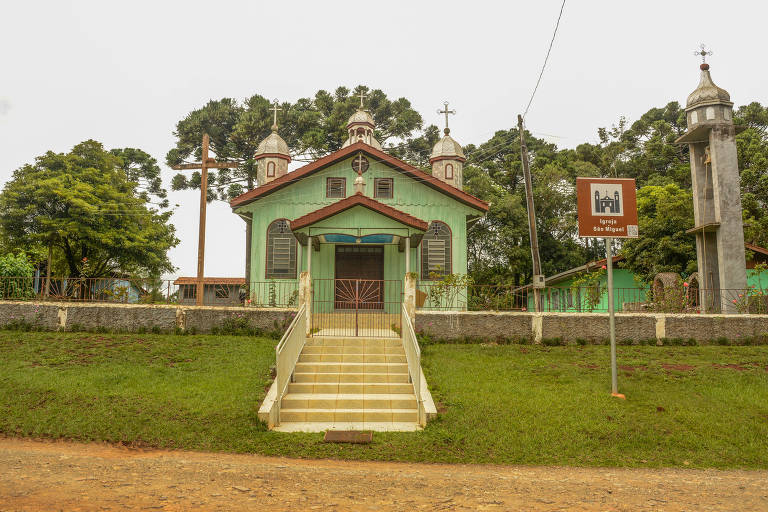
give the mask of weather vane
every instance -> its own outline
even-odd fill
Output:
[[[694,51],[694,55],[700,56],[702,60],[702,63],[706,63],[706,57],[709,56],[714,55],[712,51],[706,49],[706,45],[702,43],[700,46],[699,50]]]

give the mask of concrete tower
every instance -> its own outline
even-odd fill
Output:
[[[257,166],[257,182],[258,186],[262,186],[284,175],[288,172],[288,165],[291,160],[288,145],[278,134],[277,113],[280,109],[277,100],[274,100],[274,104],[271,109],[274,113],[274,118],[272,128],[272,133],[269,135],[260,143],[254,156]]]
[[[695,227],[688,231],[696,235],[698,270],[701,286],[701,306],[707,310],[729,313],[736,312],[737,308],[733,302],[746,288],[745,254],[740,193],[740,182],[735,137],[737,130],[732,120],[732,103],[728,92],[716,86],[712,81],[707,63],[702,62],[700,84],[688,97],[686,109],[688,131],[676,142],[689,144],[694,207]],[[707,53],[702,49],[702,59]]]
[[[461,145],[450,136],[450,130],[448,126],[448,114],[455,114],[455,110],[448,110],[448,102],[444,102],[444,110],[438,110],[438,113],[445,114],[445,122],[444,135],[433,148],[429,161],[432,166],[432,175],[440,180],[457,188],[463,191],[463,164],[466,160]]]

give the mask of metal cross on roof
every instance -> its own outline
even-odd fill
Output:
[[[709,56],[714,55],[712,51],[706,49],[706,45],[702,43],[700,46],[699,50],[694,51],[694,55],[701,56],[702,60],[702,64],[706,62],[706,57]]]
[[[362,91],[357,95],[360,99],[360,109],[363,110],[364,106],[364,99],[365,99],[369,96]]]
[[[277,113],[278,111],[282,111],[283,109],[278,107],[278,101],[279,100],[275,99],[273,101],[273,105],[269,110],[273,111],[274,116],[273,117],[273,125],[277,127]]]
[[[456,114],[456,110],[449,110],[448,108],[449,102],[445,101],[444,104],[444,109],[442,110],[438,110],[437,113],[440,114],[445,114],[445,129],[448,130],[448,115],[451,114],[455,115]]]

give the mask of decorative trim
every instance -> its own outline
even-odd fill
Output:
[[[424,221],[392,207],[379,202],[361,194],[357,193],[330,205],[293,220],[290,224],[291,230],[295,231],[347,210],[355,206],[362,206],[388,217],[410,227],[423,231],[427,230],[428,224]]]
[[[434,157],[430,158],[429,162],[431,164],[438,161],[445,160],[454,160],[462,163],[466,162],[466,158],[457,155],[455,156],[442,156]]]
[[[254,156],[254,160],[257,161],[266,158],[276,158],[285,160],[290,163],[291,159],[289,155],[278,153],[262,153]]]

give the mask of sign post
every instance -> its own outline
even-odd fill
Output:
[[[613,397],[626,398],[618,392],[615,329],[615,305],[613,277],[613,255],[612,244],[614,238],[638,238],[638,228],[635,180],[616,178],[586,178],[578,177],[576,181],[577,187],[577,204],[579,237],[588,237],[604,238],[606,250],[607,290],[611,367],[611,393]]]

